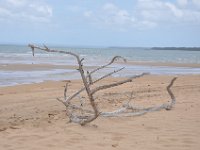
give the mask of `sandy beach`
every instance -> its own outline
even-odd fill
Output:
[[[161,149],[181,150],[185,149],[190,150],[196,150],[200,149],[200,117],[200,100],[200,75],[179,75],[177,80],[172,88],[177,100],[175,107],[169,111],[163,110],[158,112],[148,113],[146,115],[135,117],[109,118],[99,117],[93,122],[85,126],[81,126],[73,123],[69,123],[65,113],[65,106],[56,100],[57,97],[62,97],[64,86],[67,81],[47,81],[42,83],[21,85],[0,88],[0,149],[5,150],[38,150],[51,149],[53,150],[80,149],[146,149],[150,150]],[[147,75],[132,82],[112,89],[100,92],[97,96],[101,101],[100,108],[110,110],[126,102],[127,97],[126,93],[134,92],[134,96],[133,103],[140,106],[153,106],[168,102],[170,99],[166,91],[166,87],[174,76],[160,75]],[[69,86],[69,94],[80,88],[82,84],[80,80],[72,80]],[[109,78],[99,84],[102,84],[119,81],[119,78]],[[120,92],[126,95],[121,97]]]
[[[0,150],[126,150],[200,150],[200,39],[200,4],[200,0],[133,0],[119,1],[113,0],[101,1],[87,0],[69,1],[37,0],[33,1],[27,0],[0,0],[0,137]]]

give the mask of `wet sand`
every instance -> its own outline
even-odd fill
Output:
[[[0,70],[10,71],[26,71],[43,70],[60,69],[77,69],[77,65],[64,65],[46,64],[0,64]],[[196,68],[200,68],[200,64],[193,64],[175,63],[167,63],[159,62],[161,63],[153,62],[147,62],[129,61],[125,63],[120,62],[116,62],[116,64],[132,65],[137,66],[156,66],[177,67],[185,67]],[[96,67],[98,66],[85,66],[86,69],[91,69]]]

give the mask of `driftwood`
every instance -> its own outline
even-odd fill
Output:
[[[47,46],[41,47],[29,44],[28,46],[32,49],[33,55],[34,57],[34,50],[37,49],[48,52],[59,53],[67,54],[75,57],[77,61],[78,65],[78,69],[77,69],[80,73],[84,87],[81,88],[81,89],[70,96],[67,97],[68,86],[68,82],[66,85],[64,91],[64,100],[63,100],[59,98],[56,99],[66,106],[66,113],[69,118],[71,122],[78,123],[82,125],[84,125],[94,120],[98,117],[100,116],[107,117],[128,116],[135,116],[142,115],[148,112],[158,111],[163,109],[170,110],[174,105],[176,101],[175,97],[172,91],[171,92],[171,87],[172,87],[176,78],[173,78],[170,83],[167,87],[166,89],[171,98],[171,102],[157,106],[150,107],[146,108],[144,108],[133,106],[128,102],[128,103],[124,105],[120,108],[114,111],[110,112],[102,112],[98,109],[97,104],[95,100],[94,94],[102,90],[103,90],[121,85],[126,83],[131,82],[136,78],[138,78],[148,74],[149,73],[143,73],[139,75],[132,76],[126,79],[119,81],[118,82],[100,86],[94,87],[92,88],[91,86],[100,81],[124,69],[124,67],[109,73],[95,80],[92,78],[92,74],[113,64],[116,60],[121,59],[125,62],[127,60],[120,56],[116,56],[108,63],[93,70],[89,72],[88,70],[85,74],[85,72],[83,68],[83,58],[81,59],[77,54],[70,52],[63,51],[50,49]],[[81,100],[80,93],[84,92],[82,91],[86,91],[87,97],[89,100],[89,104],[92,108],[92,110],[82,108],[82,102],[81,103],[80,107],[79,105],[72,104],[71,102],[74,98],[79,96],[80,102]],[[77,115],[74,111],[78,111],[77,110],[81,112],[81,115]],[[132,98],[133,94],[132,92],[130,99]]]

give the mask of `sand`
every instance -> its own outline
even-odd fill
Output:
[[[177,103],[173,109],[169,111],[164,110],[157,112],[149,113],[145,115],[136,117],[108,118],[100,117],[93,122],[85,126],[81,126],[73,123],[69,123],[65,113],[65,108],[61,103],[56,100],[56,97],[62,97],[63,93],[63,87],[66,81],[51,81],[35,84],[20,85],[9,87],[0,87],[0,150],[64,150],[71,149],[75,150],[102,149],[116,149],[157,150],[155,149],[164,150],[200,150],[200,144],[200,75],[180,75],[172,89],[177,99]],[[109,90],[100,92],[97,96],[102,101],[101,108],[110,110],[123,103],[126,99],[127,94],[123,97],[120,93],[129,93],[133,90],[135,98],[133,100],[137,105],[146,106],[150,106],[164,103],[170,100],[165,88],[173,76],[163,76],[149,75],[138,79],[131,83]],[[70,84],[68,93],[72,93],[82,85],[79,80],[73,80]],[[115,82],[121,79],[107,79],[102,84],[110,82]]]
[[[29,71],[40,70],[38,71],[43,70],[61,69],[77,69],[77,66],[71,65],[63,65],[47,64],[0,64],[0,70],[9,71]],[[88,66],[85,68],[90,69],[91,69],[95,67],[96,66]]]
[[[0,64],[0,70],[9,71],[26,71],[43,70],[61,69],[77,69],[77,66],[71,65],[63,65],[43,64],[9,64]],[[161,63],[154,62],[130,61],[129,61],[125,63],[126,65],[143,66],[159,66],[176,67],[185,67],[196,68],[200,68],[200,64],[196,64],[188,63],[189,64],[181,63],[169,63],[159,62]],[[96,66],[85,66],[86,69],[92,69],[98,67]],[[115,62],[117,63],[124,64],[124,62]]]

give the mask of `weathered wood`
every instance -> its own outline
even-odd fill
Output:
[[[102,112],[98,110],[97,105],[95,101],[94,94],[98,92],[99,91],[114,87],[119,86],[126,83],[131,82],[136,78],[138,78],[149,74],[147,73],[141,73],[143,74],[133,76],[118,82],[99,86],[93,89],[91,89],[91,85],[93,85],[98,82],[124,69],[124,67],[109,73],[93,81],[92,74],[113,64],[116,60],[121,59],[125,62],[127,60],[120,56],[116,56],[112,58],[112,60],[108,63],[97,68],[89,72],[88,71],[86,76],[83,67],[83,62],[84,58],[80,59],[79,55],[76,54],[71,52],[56,50],[51,49],[44,45],[44,47],[35,46],[35,45],[30,44],[27,46],[31,47],[33,55],[34,57],[35,49],[37,49],[42,50],[48,52],[68,54],[69,55],[74,56],[77,61],[78,67],[77,71],[78,70],[81,76],[82,81],[84,86],[79,90],[70,96],[67,97],[68,83],[66,83],[66,85],[64,89],[64,101],[57,97],[57,100],[61,102],[66,108],[66,113],[69,118],[71,122],[78,123],[81,125],[84,125],[90,122],[91,122],[100,116],[107,117],[128,116],[136,116],[145,114],[148,112],[158,111],[164,109],[169,110],[173,109],[172,108],[175,104],[176,100],[174,95],[171,89],[176,79],[177,78],[173,78],[170,83],[166,88],[167,91],[170,96],[171,100],[171,102],[167,104],[162,104],[158,106],[156,106],[144,108],[133,106],[129,104],[130,101],[133,97],[133,91],[127,104],[114,111],[110,112]],[[80,92],[86,91],[90,106],[91,106],[93,110],[83,109],[82,106],[82,102],[80,106],[78,106],[70,103],[75,97],[80,96]],[[81,110],[79,111],[86,113],[81,115],[74,114],[74,110]]]

